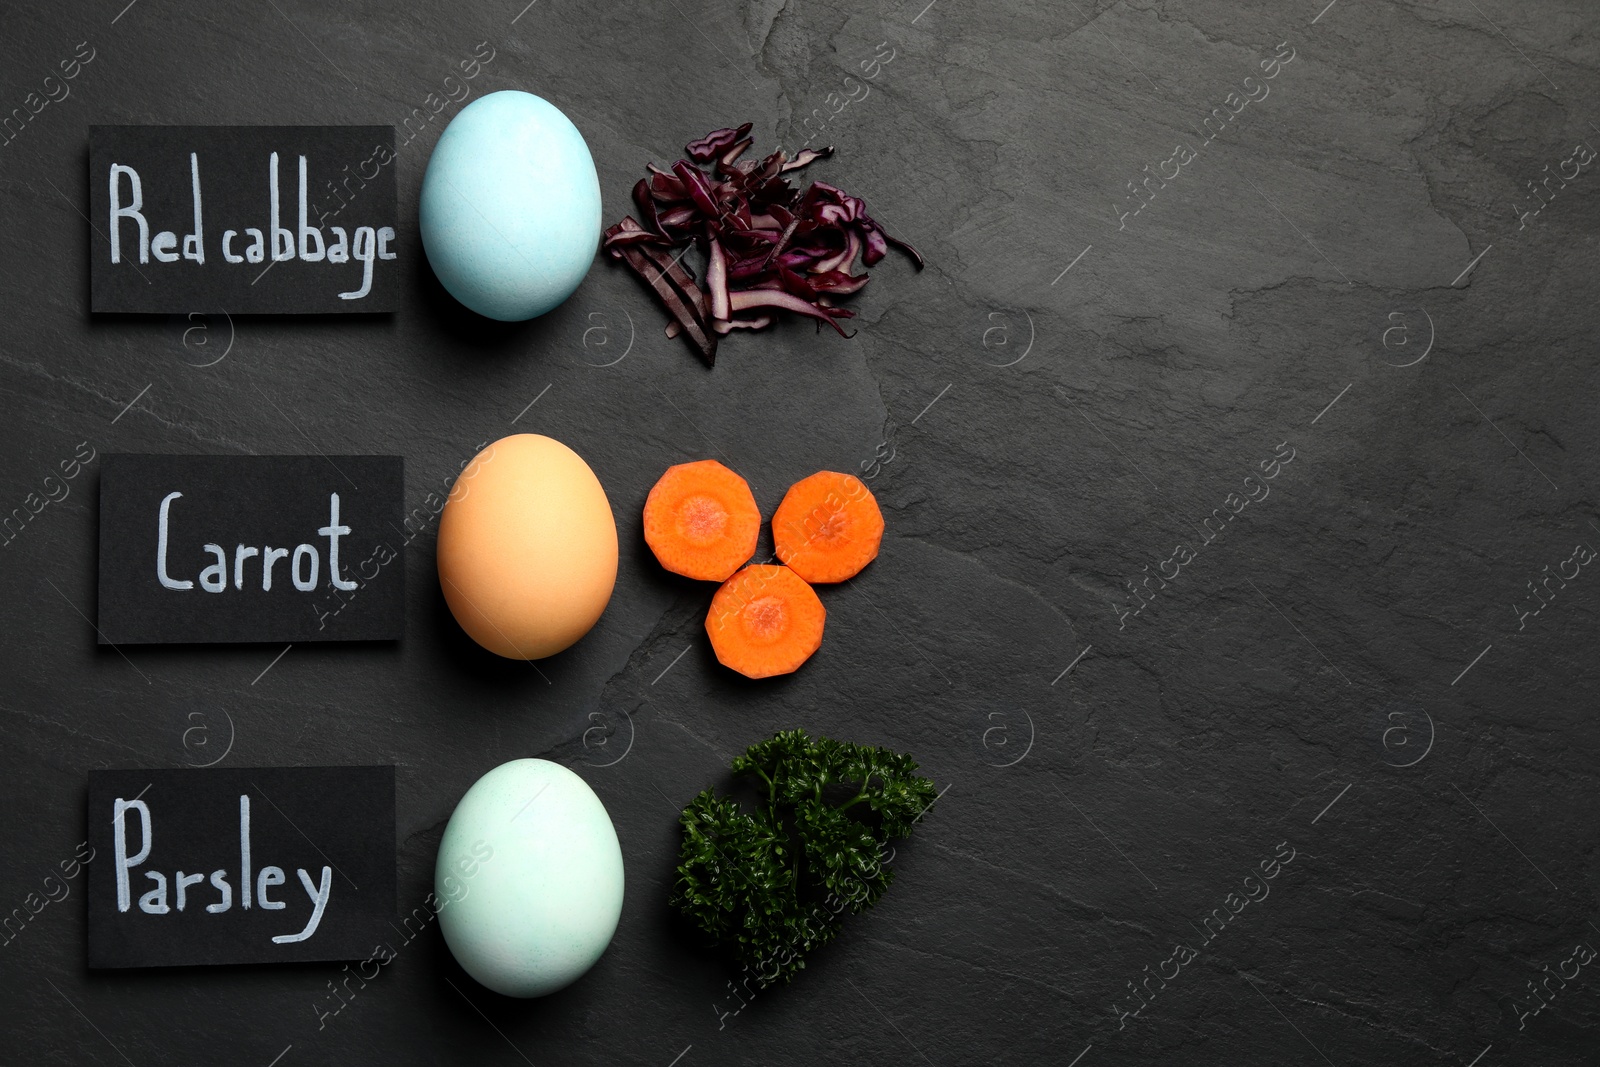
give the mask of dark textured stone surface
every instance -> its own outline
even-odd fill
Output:
[[[403,453],[415,508],[484,440],[526,429],[566,440],[594,465],[617,510],[624,553],[615,598],[594,634],[538,669],[496,661],[461,637],[436,590],[431,526],[411,547],[407,638],[395,646],[96,650],[93,630],[95,465],[3,548],[5,830],[0,909],[20,908],[81,839],[88,767],[396,762],[402,908],[422,903],[443,823],[465,787],[498,762],[541,753],[578,769],[610,808],[628,861],[627,905],[612,950],[580,984],[540,1002],[498,1000],[459,971],[431,927],[323,1026],[336,970],[321,966],[87,974],[81,880],[0,948],[7,1061],[38,1063],[1080,1063],[1592,1063],[1600,972],[1587,966],[1536,1017],[1525,985],[1583,941],[1596,946],[1594,583],[1586,569],[1534,617],[1527,585],[1600,536],[1594,511],[1596,167],[1589,166],[1522,227],[1513,208],[1596,127],[1595,12],[1578,0],[1365,2],[761,3],[347,5],[136,2],[15,8],[5,15],[0,112],[9,112],[85,39],[96,57],[0,154],[5,320],[0,326],[0,508],[20,506],[73,451]],[[534,90],[566,109],[591,141],[611,216],[648,159],[668,163],[686,139],[744,119],[785,145],[884,41],[895,56],[823,133],[840,154],[821,168],[930,258],[922,275],[891,258],[873,277],[852,342],[796,324],[729,342],[714,372],[660,333],[660,314],[634,278],[601,262],[565,307],[521,327],[491,326],[457,309],[428,274],[413,227],[399,246],[411,282],[403,312],[367,321],[89,318],[87,314],[85,128],[91,123],[402,123],[484,39],[496,52],[469,88]],[[763,993],[736,1016],[722,966],[692,946],[667,913],[678,807],[750,742],[790,725],[913,751],[946,793],[899,854],[896,886],[790,987]],[[768,514],[790,482],[819,468],[851,469],[893,453],[873,483],[889,520],[883,556],[855,583],[823,592],[831,616],[823,651],[794,678],[749,685],[713,663],[700,626],[710,589],[663,575],[639,536],[643,494],[668,463],[716,455],[746,475]],[[1283,40],[1296,58],[1135,217],[1125,184],[1159,167]],[[1196,529],[1283,441],[1296,457],[1211,545]],[[1296,857],[1209,945],[1197,928],[1283,841]],[[1113,606],[1182,543],[1196,555],[1124,628]],[[427,153],[455,102],[399,153],[401,205],[412,213]],[[1135,1019],[1129,983],[1161,969],[1179,941],[1199,952]]]

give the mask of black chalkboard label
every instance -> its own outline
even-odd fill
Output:
[[[88,840],[94,849],[88,884],[88,965],[103,968],[365,959],[389,933],[396,900],[395,775],[393,766],[234,769],[90,770],[88,777]]]
[[[402,637],[404,596],[403,458],[392,456],[200,456],[119,454],[104,456],[101,477],[97,630],[101,644],[397,640]]]
[[[335,313],[395,311],[402,288],[398,260],[394,130],[392,126],[91,126],[89,150],[91,309],[96,312],[167,313]]]

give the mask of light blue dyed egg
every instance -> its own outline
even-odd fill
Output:
[[[529,998],[560,990],[588,971],[606,950],[620,918],[624,887],[623,861],[616,833],[602,802],[580,777],[559,764],[539,759],[518,759],[495,768],[478,780],[458,803],[441,839],[435,874],[440,930],[462,969],[483,985],[505,996]]]
[[[430,158],[423,181],[420,202],[420,230],[427,256],[439,281],[461,303],[485,317],[517,322],[541,315],[563,302],[579,285],[593,261],[600,237],[602,213],[598,176],[587,145],[578,129],[558,108],[540,97],[521,91],[498,91],[470,103],[447,125]]]

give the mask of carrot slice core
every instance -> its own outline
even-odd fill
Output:
[[[727,535],[730,517],[727,508],[713,497],[698,494],[684,499],[679,507],[681,531],[686,538],[697,546],[713,545]]]
[[[746,607],[744,621],[746,632],[753,640],[757,640],[765,644],[770,644],[782,639],[788,628],[788,618],[782,601],[775,597],[762,596]]]

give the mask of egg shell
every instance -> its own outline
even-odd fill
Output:
[[[507,996],[527,998],[547,995],[574,982],[597,962],[612,939],[620,917],[624,891],[624,867],[619,842],[604,805],[584,780],[563,766],[545,760],[525,758],[502,764],[481,777],[458,802],[441,839],[435,874],[440,929],[460,967],[485,987]]]
[[[431,155],[422,184],[419,213],[420,231],[427,257],[441,284],[461,303],[485,317],[518,322],[541,315],[563,302],[580,285],[597,251],[602,223],[600,186],[594,162],[581,132],[558,108],[542,98],[522,91],[499,91],[468,104],[446,127]]]
[[[584,460],[560,441],[537,434],[518,434],[493,442],[468,464],[452,488],[440,518],[437,545],[438,572],[444,597],[458,623],[478,644],[502,657],[527,660],[551,656],[571,646],[593,627],[604,612],[614,587],[618,562],[618,542],[614,516],[602,485]]]

